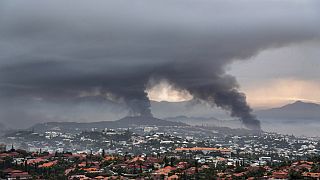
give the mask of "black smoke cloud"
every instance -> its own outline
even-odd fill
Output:
[[[319,17],[320,7],[317,1],[236,1],[177,0],[151,1],[96,1],[92,2],[76,1],[76,3],[61,1],[46,2],[42,1],[34,1],[22,2],[9,0],[1,1],[0,24],[0,97],[3,105],[7,110],[13,108],[19,112],[19,102],[13,107],[6,107],[13,100],[29,101],[36,99],[43,102],[63,103],[85,97],[100,97],[118,103],[124,103],[133,115],[151,116],[149,100],[145,91],[151,79],[156,81],[167,80],[179,89],[186,90],[197,99],[230,111],[231,116],[239,118],[250,129],[260,129],[260,123],[251,112],[244,94],[238,91],[237,79],[226,73],[227,66],[233,62],[245,60],[268,48],[275,48],[304,41],[318,39],[319,35]],[[3,121],[10,119],[11,110],[1,112]]]

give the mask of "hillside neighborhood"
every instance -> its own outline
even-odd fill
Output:
[[[320,146],[319,139],[298,137],[273,133],[233,130],[221,128],[198,126],[137,126],[133,128],[123,128],[85,131],[78,133],[61,132],[57,130],[47,131],[43,133],[32,131],[19,131],[6,134],[2,141],[7,144],[0,145],[0,177],[4,179],[166,179],[170,180],[179,179],[320,179]]]

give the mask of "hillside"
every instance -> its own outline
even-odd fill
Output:
[[[138,126],[188,126],[187,124],[179,122],[173,122],[156,118],[152,117],[126,117],[119,120],[113,121],[104,121],[87,123],[67,122],[56,122],[40,123],[33,126],[29,129],[34,129],[35,131],[40,132],[52,130],[67,132],[81,131],[90,130],[93,128],[100,130],[107,128],[126,128]]]
[[[319,104],[303,102],[301,101],[297,101],[295,102],[278,108],[274,108],[270,109],[257,111],[255,112],[259,118],[264,119],[282,119],[295,120],[299,119],[310,120],[320,120],[320,106]]]

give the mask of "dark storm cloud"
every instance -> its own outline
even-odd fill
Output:
[[[274,48],[303,41],[319,38],[319,27],[318,22],[320,9],[317,1],[234,1],[179,0],[157,1],[97,1],[91,2],[78,1],[74,3],[63,1],[36,1],[20,2],[11,0],[1,2],[0,23],[0,96],[7,101],[21,97],[39,98],[43,101],[56,101],[76,98],[84,94],[88,96],[104,96],[127,105],[133,115],[152,115],[149,108],[150,103],[146,95],[145,90],[151,77],[156,80],[166,79],[180,89],[184,89],[190,92],[195,98],[230,111],[232,116],[237,117],[249,128],[260,129],[259,121],[252,115],[244,94],[238,92],[238,85],[235,78],[225,73],[226,66],[237,60],[245,60],[267,48]]]

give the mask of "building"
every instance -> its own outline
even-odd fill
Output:
[[[176,147],[175,152],[196,152],[200,151],[205,154],[207,154],[213,152],[218,152],[224,155],[231,156],[232,149],[231,151],[231,149],[223,148],[217,148],[201,147],[194,147],[190,148],[177,148]]]
[[[4,144],[0,144],[0,152],[5,152],[6,150],[6,145]]]

